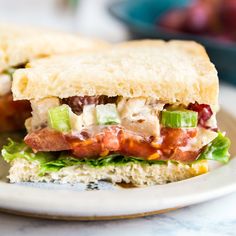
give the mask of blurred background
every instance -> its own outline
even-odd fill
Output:
[[[0,0],[0,21],[25,24],[57,29],[81,34],[85,36],[101,38],[113,42],[117,42],[129,39],[140,38],[184,39],[192,39],[204,44],[212,60],[215,64],[219,72],[220,79],[230,83],[236,85],[236,0],[43,0]]]

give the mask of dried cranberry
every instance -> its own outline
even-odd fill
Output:
[[[194,110],[192,111],[198,112],[198,124],[204,127],[205,128],[211,128],[207,126],[206,123],[211,117],[213,114],[213,113],[210,106],[206,104],[199,104],[196,102],[194,103],[190,103],[188,107],[189,110]]]

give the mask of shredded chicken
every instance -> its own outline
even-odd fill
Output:
[[[143,134],[144,135],[151,136],[155,136],[153,137],[159,136],[160,132],[159,112],[163,109],[164,104],[157,101],[154,101],[150,99],[142,98],[122,98],[119,102],[117,106],[119,114],[120,114],[121,122],[122,126],[132,131]]]
[[[11,89],[11,84],[12,84],[11,80],[11,76],[7,74],[0,74],[0,96],[3,96],[9,93],[10,93]]]
[[[60,105],[60,102],[58,98],[53,97],[51,98],[46,98],[39,100],[31,100],[32,114],[32,119],[27,121],[26,120],[26,124],[27,130],[36,130],[42,128],[40,127],[45,127],[47,126],[48,118],[48,110],[51,108],[56,107]]]

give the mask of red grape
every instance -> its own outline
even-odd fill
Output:
[[[169,11],[159,19],[159,25],[173,31],[180,31],[182,28],[185,18],[185,10],[183,9],[176,9]]]
[[[222,22],[227,32],[228,31],[232,31],[236,32],[236,0],[224,0],[221,9],[221,16]]]
[[[198,112],[198,124],[206,128],[207,128],[206,123],[211,117],[213,114],[213,113],[210,106],[206,104],[199,104],[196,102],[194,103],[190,103],[188,107],[189,110],[194,110],[192,111]]]
[[[186,9],[186,19],[184,25],[184,26],[185,31],[192,33],[204,33],[208,31],[210,27],[211,18],[212,12],[211,13],[211,8],[208,4],[204,4],[199,2],[191,6]]]

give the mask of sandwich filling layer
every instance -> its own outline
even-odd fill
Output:
[[[42,99],[37,101],[31,99],[32,117],[25,122],[28,134],[24,139],[24,143],[18,144],[11,141],[9,145],[4,148],[2,152],[3,157],[8,161],[21,157],[25,158],[29,161],[38,160],[42,163],[41,174],[62,169],[60,168],[81,164],[87,164],[93,167],[100,167],[106,165],[121,165],[132,162],[150,165],[155,164],[165,164],[169,162],[191,165],[201,160],[215,160],[225,163],[229,160],[228,148],[230,143],[228,138],[218,131],[215,115],[209,105],[205,104],[191,103],[187,106],[178,103],[172,104],[155,99],[142,97],[134,98],[99,96],[75,96],[64,99],[54,98],[56,97]]]

